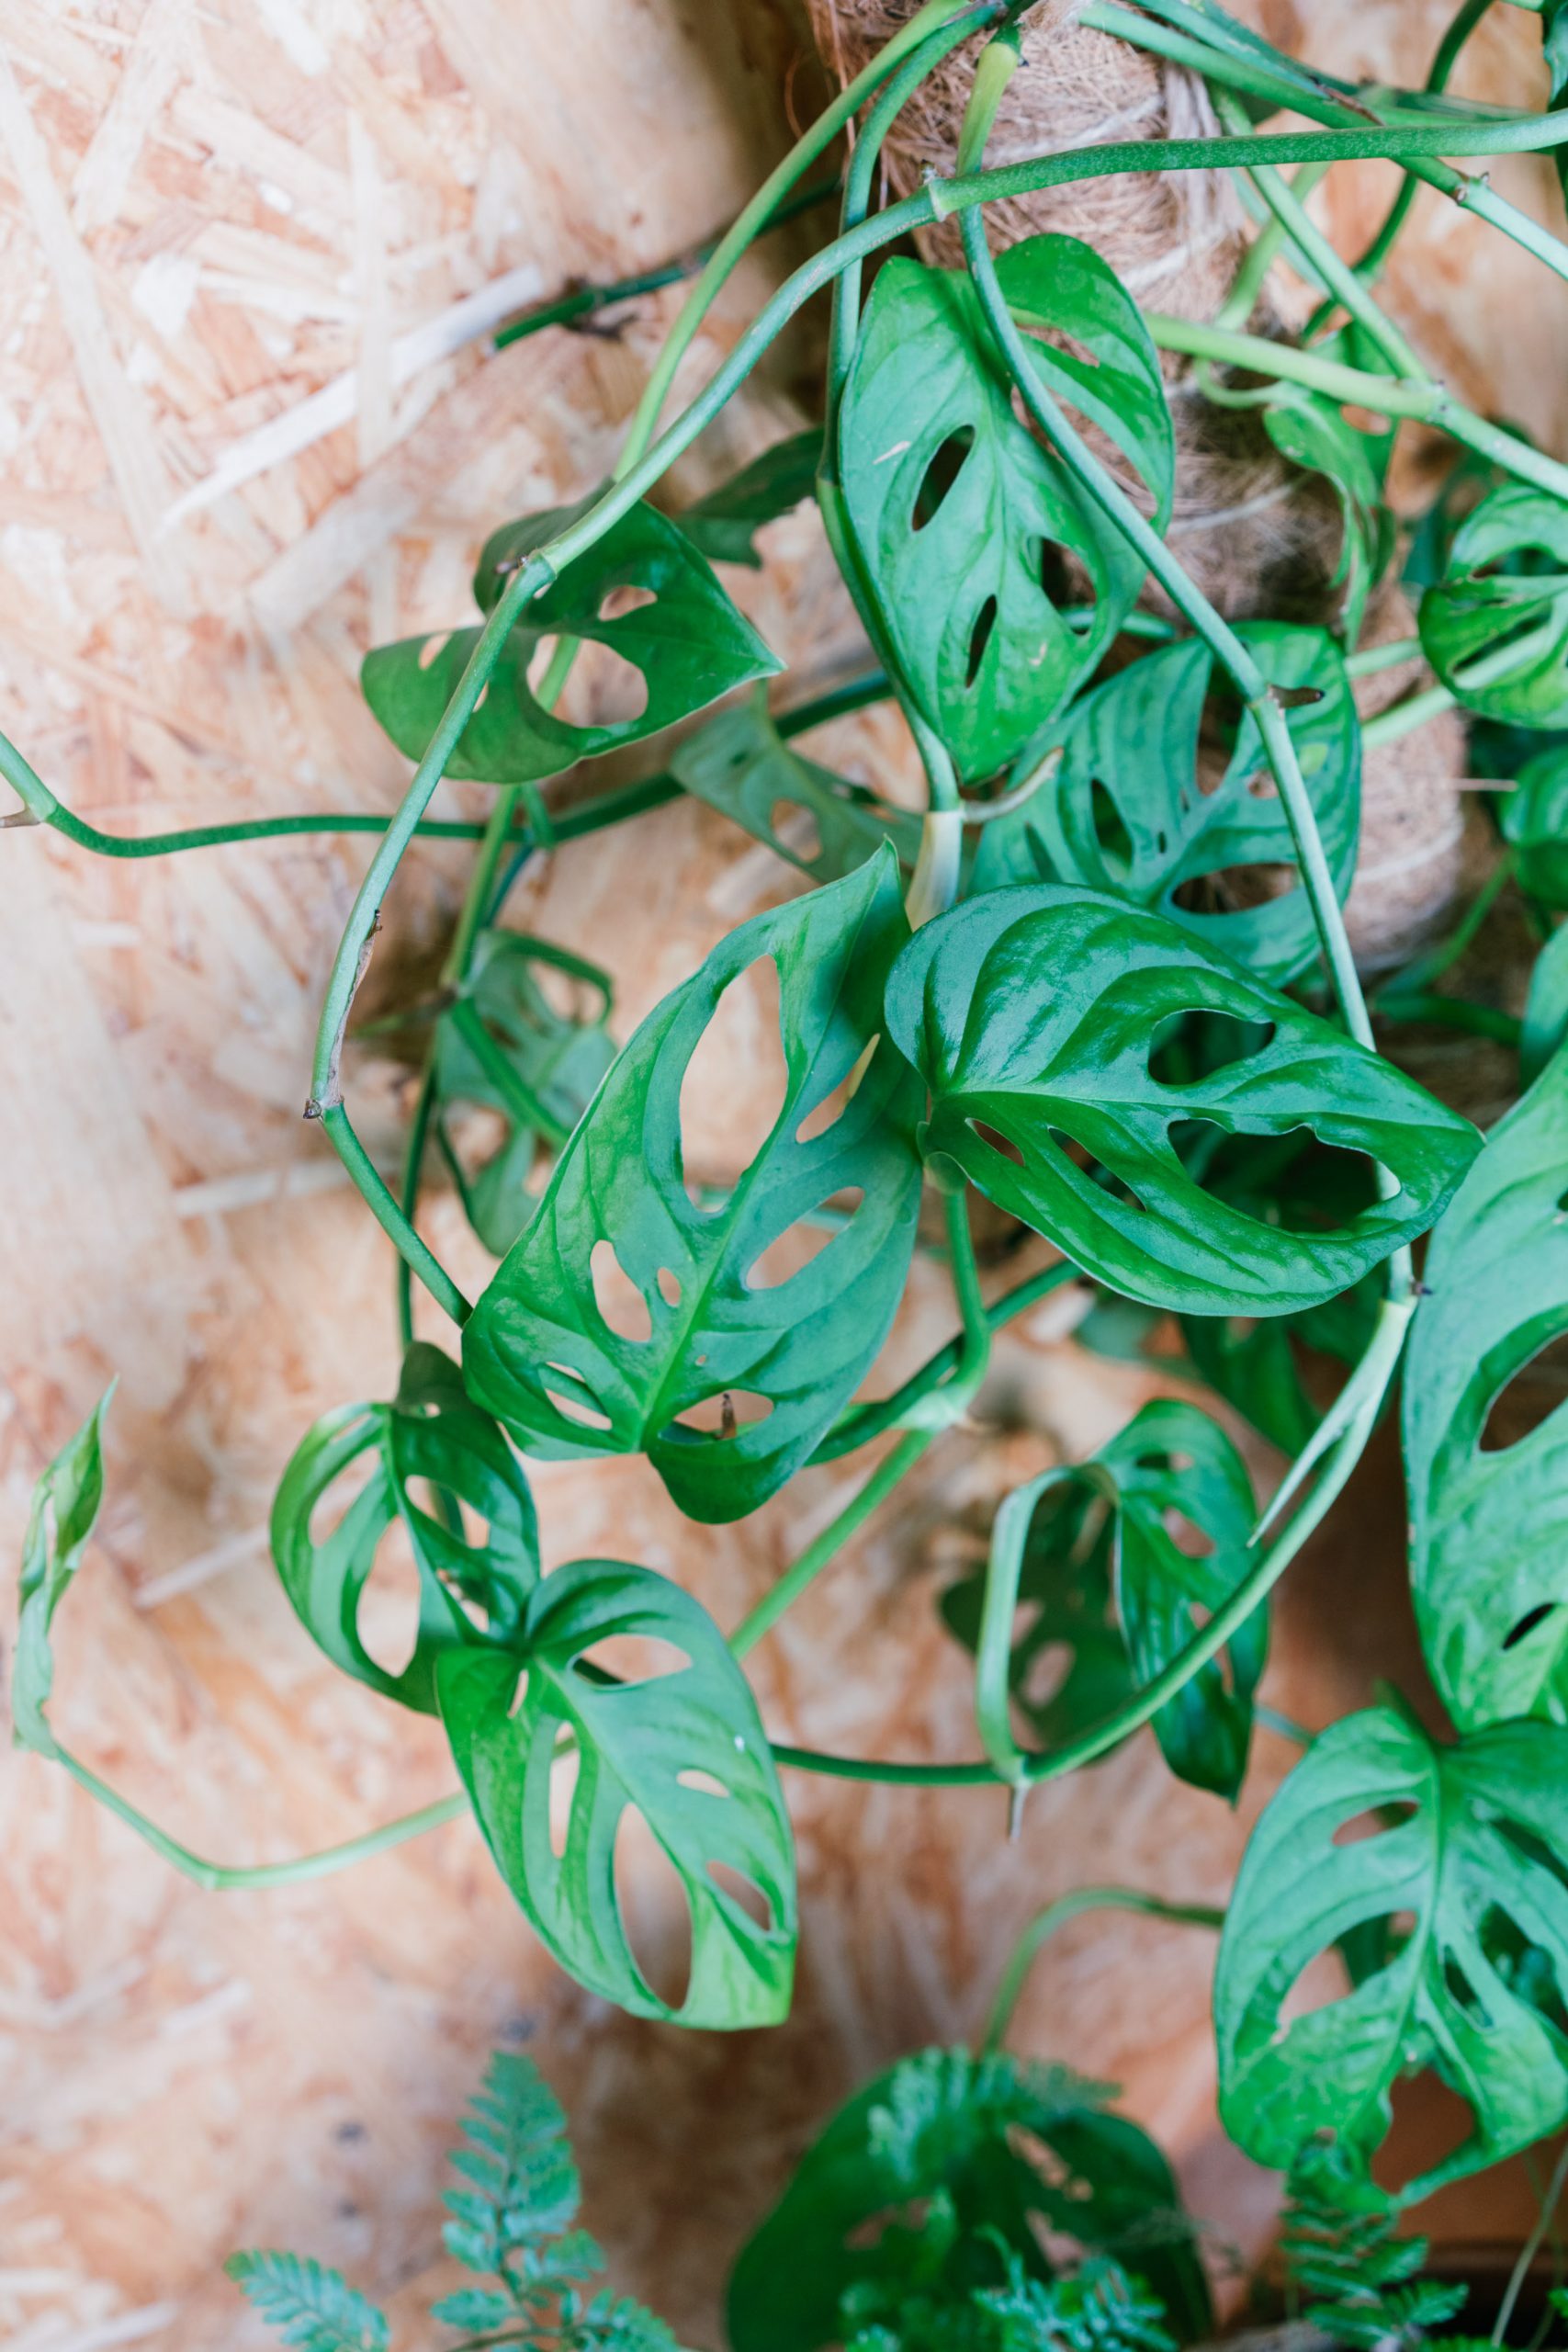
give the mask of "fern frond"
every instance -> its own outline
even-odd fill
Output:
[[[234,2254],[224,2267],[260,2314],[296,2352],[387,2352],[389,2328],[386,2317],[336,2272],[310,2259],[285,2252],[254,2249]]]
[[[1021,2060],[1001,2051],[976,2056],[963,2049],[932,2049],[907,2059],[895,2069],[885,2098],[868,2119],[871,2149],[898,2177],[912,2178],[943,2168],[935,2159],[936,2152],[996,2135],[1011,2124],[1037,2131],[1067,2115],[1109,2102],[1111,2086],[1086,2081],[1065,2067]]]
[[[978,2306],[1002,2324],[998,2340],[1005,2352],[1177,2352],[1176,2340],[1166,2329],[1164,2306],[1111,2260],[1094,2257],[1071,2277],[1045,2282],[1025,2277],[1015,2260],[1008,2288],[983,2291],[975,2298]]]
[[[563,2330],[560,2341],[563,2352],[682,2352],[675,2336],[667,2324],[631,2299],[615,2297],[606,2290],[596,2296],[575,2322]]]
[[[531,2062],[514,2052],[494,2053],[481,2088],[463,2121],[465,2144],[453,2152],[452,2162],[472,2187],[449,2192],[445,2200],[454,2218],[443,2233],[449,2252],[468,2267],[482,2274],[498,2274],[512,2253],[567,2230],[575,2217],[581,2199],[580,2180],[567,2139],[566,2120],[560,2107]]]
[[[1377,2346],[1425,2346],[1431,2333],[1455,2318],[1468,2300],[1468,2290],[1418,2278],[1429,2255],[1427,2239],[1396,2237],[1396,2216],[1390,2202],[1367,2181],[1340,2172],[1326,2161],[1293,2177],[1280,2240],[1288,2284],[1304,2307],[1303,2317],[1353,2352],[1374,2352]]]

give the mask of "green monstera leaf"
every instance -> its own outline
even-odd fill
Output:
[[[887,990],[888,1032],[925,1077],[932,1102],[921,1141],[928,1159],[953,1163],[997,1204],[1049,1237],[1088,1273],[1127,1295],[1185,1314],[1278,1316],[1325,1303],[1436,1220],[1480,1147],[1475,1131],[1386,1062],[1206,949],[1170,921],[1100,894],[1046,887],[997,890],[924,926],[899,958]],[[1269,1224],[1201,1188],[1177,1150],[1203,1125],[1223,1137],[1312,1132],[1323,1147],[1369,1157],[1393,1171],[1401,1190],[1325,1231]],[[1229,1018],[1239,1057],[1204,1077],[1166,1084],[1156,1074],[1167,1029],[1198,1012]]]
[[[822,433],[815,428],[772,446],[728,481],[681,514],[681,526],[688,538],[710,562],[725,561],[754,570],[761,568],[762,559],[755,542],[757,531],[815,498],[817,478],[822,457]]]
[[[844,2342],[843,2310],[875,2290],[919,2285],[933,2301],[966,2303],[974,2289],[1005,2285],[1015,2264],[1021,2278],[1048,2280],[1054,2270],[1043,2240],[1121,2257],[1157,2296],[1185,2342],[1201,2337],[1212,2320],[1207,2287],[1173,2176],[1153,2142],[1134,2123],[1106,2110],[1107,2089],[1055,2068],[997,2053],[931,2050],[902,2062],[864,2086],[831,2121],[804,2157],[783,2198],[741,2251],[728,2287],[727,2320],[733,2352],[816,2352]]]
[[[788,2013],[797,1928],[793,1842],[771,1750],[749,1686],[708,1614],[681,1589],[644,1567],[589,1559],[555,1571],[536,1587],[512,1651],[446,1651],[436,1669],[442,1717],[476,1815],[502,1876],[547,1950],[581,1984],[635,2014],[717,2030],[776,2024]],[[637,1961],[622,1911],[614,1871],[617,1837],[629,1809],[639,1815],[679,1877],[691,1917],[689,1981],[680,1999],[661,1998]],[[631,1679],[615,1679],[593,1658],[596,1645],[630,1640],[648,1645]],[[559,1832],[551,1832],[554,1769],[574,1742],[579,1761]]]
[[[1464,2143],[1404,2192],[1409,2200],[1525,2148],[1568,2121],[1568,2020],[1560,1989],[1568,1983],[1568,1731],[1540,1723],[1507,1723],[1440,1747],[1404,1712],[1387,1703],[1347,1718],[1321,1736],[1266,1810],[1245,1857],[1223,1936],[1214,1995],[1223,2121],[1233,2139],[1259,2164],[1287,2169],[1320,2137],[1335,2137],[1348,2159],[1368,2164],[1389,2128],[1391,2086],[1405,2070],[1430,2065],[1471,2105],[1475,2127]],[[1310,1964],[1349,1933],[1387,1924],[1382,1962],[1342,1996],[1284,2023],[1283,2004]]]
[[[1386,571],[1397,546],[1397,524],[1385,497],[1385,476],[1393,436],[1376,437],[1354,425],[1336,403],[1292,386],[1285,397],[1264,409],[1263,424],[1275,447],[1292,464],[1326,479],[1339,502],[1344,527],[1343,548],[1333,584],[1343,589],[1337,631],[1348,645],[1358,644],[1371,594]]]
[[[549,943],[510,932],[490,931],[480,935],[461,1003],[440,1013],[434,1037],[434,1131],[470,1223],[491,1254],[502,1258],[521,1233],[536,1205],[526,1186],[544,1148],[561,1145],[578,1122],[615,1056],[606,1023],[613,996],[610,977],[595,965]],[[466,1163],[454,1126],[452,1112],[463,1103],[493,1113],[506,1123],[502,1143],[475,1169]],[[542,984],[550,976],[584,1001],[562,1010]]]
[[[913,1250],[921,1175],[912,1139],[919,1091],[901,1057],[877,1040],[886,976],[908,933],[896,854],[886,845],[856,874],[739,927],[643,1024],[618,1059],[559,1160],[536,1216],[486,1292],[464,1335],[469,1391],[507,1425],[525,1450],[556,1458],[644,1451],[687,1516],[719,1522],[756,1510],[810,1454],[877,1355],[901,1296]],[[777,967],[785,1080],[772,1132],[728,1199],[708,1211],[687,1192],[679,1106],[683,1076],[728,986],[763,957]],[[826,1249],[789,1279],[770,1285],[762,1261],[787,1232],[851,1191],[863,1196]],[[646,1336],[613,1329],[596,1296],[594,1255],[611,1250],[642,1300]],[[759,1418],[742,1420],[724,1405],[739,1394]],[[841,1090],[850,1095],[838,1116],[820,1127]]]
[[[1138,593],[1143,568],[1015,413],[1013,390],[967,277],[895,258],[875,277],[840,413],[837,468],[854,551],[909,692],[965,775],[982,777],[1012,760],[1092,673]],[[1065,298],[1052,323],[1082,342],[1100,369],[1043,344],[1033,345],[1043,378],[1082,411],[1088,403],[1122,446],[1161,478],[1151,485],[1162,520],[1168,513],[1168,477],[1152,407],[1164,404],[1156,362],[1145,371],[1144,412],[1124,406],[1116,394],[1140,376],[1136,356],[1147,340],[1125,295],[1108,331],[1108,272],[1079,246],[1075,268],[1094,297]],[[1087,575],[1095,605],[1088,631],[1072,628],[1059,607],[1080,599],[1072,583]],[[1007,256],[1021,279],[1027,264]]]
[[[1568,1388],[1563,1387],[1562,1341],[1568,1333],[1568,1054],[1559,1051],[1524,1100],[1501,1122],[1432,1238],[1403,1391],[1404,1449],[1411,1503],[1413,1589],[1427,1664],[1450,1715],[1464,1729],[1537,1713],[1561,1722],[1568,1706]]]
[[[325,1416],[307,1435],[288,1464],[275,1501],[270,1528],[274,1560],[285,1590],[308,1632],[335,1665],[385,1696],[421,1712],[435,1713],[435,1665],[442,1652],[455,1645],[513,1643],[538,1570],[536,1518],[525,1476],[501,1428],[468,1400],[457,1367],[434,1347],[418,1342],[407,1352],[397,1398],[389,1404],[354,1404]],[[407,1665],[395,1673],[375,1661],[360,1634],[360,1611],[385,1536],[400,1521],[419,1573],[419,1608],[415,1643]],[[334,1486],[350,1474],[364,1479],[335,1526],[322,1530]],[[487,1531],[481,1541],[470,1541],[462,1522],[464,1507]]]
[[[971,1635],[979,1657],[978,1711],[992,1760],[1009,1776],[1022,1756],[1010,1729],[1015,1708],[1044,1736],[1070,1737],[1101,1720],[1135,1688],[1148,1683],[1175,1658],[1249,1572],[1256,1510],[1247,1466],[1224,1432],[1196,1407],[1170,1399],[1147,1406],[1088,1463],[1050,1471],[1006,1498],[997,1517],[981,1612],[962,1586],[947,1600],[948,1622]],[[1256,1690],[1268,1658],[1268,1611],[1260,1610],[1229,1645],[1224,1660],[1212,1660],[1153,1721],[1162,1753],[1178,1777],[1235,1801],[1246,1775]],[[1082,1637],[1085,1653],[1041,1706],[1031,1702],[1031,1684],[1043,1658],[1056,1666],[1061,1643]],[[1117,1673],[1107,1652],[1108,1617],[1123,1662]],[[1017,1630],[1020,1605],[1032,1613]]]
[[[1561,925],[1539,954],[1531,977],[1522,1027],[1520,1045],[1520,1069],[1522,1084],[1531,1086],[1568,1035],[1568,926]]]
[[[1568,506],[1528,486],[1512,482],[1485,498],[1455,536],[1447,575],[1424,595],[1418,617],[1423,646],[1438,675],[1466,707],[1489,718],[1540,729],[1568,722]],[[1488,674],[1483,684],[1464,673],[1484,656]]]
[[[1042,791],[982,831],[971,888],[976,894],[1009,884],[1055,880],[1109,892],[1165,913],[1206,944],[1281,985],[1313,960],[1319,945],[1310,899],[1301,882],[1272,898],[1259,888],[1257,868],[1292,865],[1295,853],[1289,821],[1273,788],[1256,722],[1247,714],[1230,729],[1231,755],[1203,772],[1204,729],[1214,684],[1213,655],[1196,641],[1157,649],[1088,695],[1059,725],[1062,763]],[[1361,758],[1359,725],[1342,656],[1325,631],[1259,622],[1240,630],[1274,685],[1318,696],[1287,714],[1337,888],[1344,899],[1354,877],[1359,831]]]
[[[865,864],[886,840],[892,842],[903,864],[912,869],[919,853],[920,821],[797,753],[782,737],[769,711],[764,690],[748,702],[720,716],[682,745],[671,761],[671,772],[684,789],[730,818],[754,838],[818,883],[838,879]]]
[[[110,1388],[78,1431],[48,1465],[35,1490],[23,1545],[17,1632],[11,1670],[10,1698],[15,1744],[59,1760],[62,1755],[45,1717],[53,1680],[51,1636],[54,1615],[75,1577],[101,1509],[104,1490],[102,1447],[104,1421],[114,1393]]]
[[[775,674],[781,665],[728,598],[709,566],[674,522],[639,503],[526,608],[512,633],[499,666],[446,767],[450,776],[518,785],[555,775],[581,760],[645,739],[752,680]],[[370,652],[362,668],[362,688],[373,714],[400,750],[413,760],[423,756],[473,653],[479,632],[471,628],[448,635],[411,639]],[[575,726],[539,703],[529,676],[545,640],[564,638],[605,647],[642,675],[647,701],[638,717]],[[570,525],[593,501],[594,493],[576,506],[528,515],[494,534],[483,551],[474,590],[482,610],[494,606],[507,573]]]
[[[1503,798],[1502,831],[1513,849],[1515,866],[1521,885],[1531,897],[1556,910],[1568,908],[1568,752],[1560,746],[1543,752],[1522,768],[1513,790]]]

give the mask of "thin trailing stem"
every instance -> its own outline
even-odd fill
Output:
[[[1492,2333],[1491,2343],[1500,2346],[1505,2343],[1508,2326],[1538,2253],[1552,2227],[1559,2205],[1568,2186],[1568,2145],[1563,2146],[1541,2203],[1540,2213],[1514,2266]]]
[[[744,1657],[766,1636],[929,1450],[939,1431],[923,1429],[907,1432],[847,1506],[807,1548],[766,1596],[747,1615],[729,1638],[729,1649],[738,1659]]]
[[[1058,1931],[1079,1917],[1098,1910],[1115,1910],[1217,1932],[1224,1926],[1225,1910],[1206,1905],[1174,1904],[1140,1891],[1122,1887],[1095,1886],[1077,1889],[1042,1909],[1021,1937],[1000,1981],[987,2024],[983,2047],[990,2052],[1003,2045],[1027,1978],[1043,1948]]]

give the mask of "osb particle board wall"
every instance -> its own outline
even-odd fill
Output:
[[[660,261],[727,219],[817,92],[784,0],[0,0],[0,720],[70,805],[117,830],[310,807],[389,808],[406,772],[365,717],[353,681],[368,643],[461,616],[476,544],[499,515],[578,492],[605,470],[669,308],[650,303],[608,336],[555,334],[487,360],[471,338],[535,295]],[[998,1800],[792,1783],[807,1907],[800,1999],[789,2028],[765,2039],[680,2038],[616,2018],[545,1963],[464,1826],[329,1883],[280,1894],[202,1895],[33,1758],[0,1761],[0,2333],[16,2352],[96,2352],[138,2341],[184,2352],[256,2340],[217,2266],[238,2242],[296,2244],[418,2311],[438,2248],[439,2155],[489,2046],[526,2038],[572,2109],[591,2202],[623,2285],[659,2303],[687,2341],[714,2343],[719,2270],[813,2125],[855,2079],[901,2050],[974,2030],[1010,1936],[1036,1904],[1090,1875],[1217,1897],[1247,1825],[1170,1788],[1143,1743],[1067,1790],[1042,1793],[1010,1848]],[[395,1353],[389,1250],[300,1118],[317,997],[365,853],[296,840],[143,865],[96,864],[36,831],[0,840],[0,1557],[15,1561],[31,1481],[112,1374],[119,1374],[104,1526],[63,1627],[57,1721],[69,1740],[198,1850],[253,1860],[336,1842],[449,1786],[439,1733],[350,1689],[312,1654],[274,1589],[264,1541],[270,1490],[298,1435],[328,1405],[384,1391]],[[759,1661],[763,1707],[782,1736],[881,1754],[965,1753],[973,1737],[962,1665],[932,1627],[932,1593],[976,1547],[995,1497],[1059,1453],[1089,1449],[1144,1399],[1145,1377],[1088,1363],[1059,1317],[1040,1315],[1004,1349],[987,1413],[1014,1434],[948,1445]],[[1194,2203],[1256,2244],[1273,2194],[1215,2135],[1202,1942],[1131,1924],[1074,1933],[1042,1970],[1022,2017],[1028,2045],[1113,2075],[1180,2155]],[[690,806],[561,855],[525,884],[513,917],[615,965],[621,1035],[734,922],[787,890],[782,868]],[[1563,304],[1470,223],[1427,205],[1393,279],[1405,317],[1462,390],[1564,442]],[[539,1474],[549,1562],[629,1547],[734,1620],[855,1483],[840,1464],[736,1530],[687,1527],[639,1463]],[[1275,1698],[1322,1717],[1362,1694],[1368,1650],[1404,1635],[1397,1591],[1366,1602],[1362,1557],[1396,1541],[1398,1504],[1376,1479],[1285,1605]],[[1417,75],[1445,6],[1262,0],[1264,28],[1352,71]],[[826,669],[852,639],[817,531],[803,518],[780,527],[748,605],[781,653]],[[380,953],[385,975],[426,957],[454,910],[464,856],[443,849],[410,860]],[[719,1177],[761,1055],[742,1024],[705,1098],[710,1171]],[[753,389],[707,462],[745,454],[793,423],[793,350]],[[1533,28],[1510,14],[1479,41],[1467,86],[1509,96],[1531,84]],[[361,1057],[353,1075],[372,1143],[393,1144],[400,1074]],[[716,362],[781,255],[747,269],[693,357],[692,380]],[[896,1346],[913,1362],[946,1331],[942,1283],[922,1278]],[[1374,169],[1335,183],[1328,217],[1350,241],[1387,187]],[[483,1272],[449,1202],[433,1204],[432,1238],[470,1282]],[[886,773],[894,739],[874,721],[841,740],[843,757]],[[1360,1623],[1348,1640],[1335,1596],[1348,1571]],[[1498,177],[1539,195],[1542,167],[1521,162]],[[650,1882],[642,1932],[668,1928]]]

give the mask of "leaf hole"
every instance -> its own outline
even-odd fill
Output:
[[[684,1409],[663,1432],[666,1439],[681,1442],[728,1442],[738,1437],[742,1430],[768,1419],[774,1408],[773,1400],[758,1393],[727,1389],[710,1396]]]
[[[1106,785],[1097,777],[1091,784],[1091,822],[1107,871],[1124,882],[1132,873],[1134,862],[1134,842],[1118,803]]]
[[[687,1177],[723,1170],[733,1180],[754,1163],[775,1134],[788,1097],[789,1082],[780,1028],[778,969],[773,956],[762,956],[737,975],[724,988],[682,1075],[678,1104],[682,1163]]]
[[[971,1118],[967,1124],[976,1137],[990,1151],[1017,1166],[1024,1165],[1024,1156],[1021,1149],[998,1130],[987,1124]]]
[[[1206,1011],[1169,1015],[1157,1025],[1149,1048],[1148,1071],[1153,1081],[1165,1086],[1189,1085],[1253,1058],[1272,1045],[1277,1033],[1275,1023],[1250,1022],[1228,1013]]]
[[[570,684],[570,717],[575,723],[608,728],[630,728],[647,715],[651,695],[649,676],[613,645],[585,638],[575,664]]]
[[[1491,1399],[1478,1445],[1483,1453],[1503,1453],[1526,1441],[1568,1400],[1568,1332],[1560,1331],[1542,1344]]]
[[[1337,1847],[1344,1847],[1368,1840],[1397,1829],[1416,1816],[1417,1808],[1413,1801],[1398,1800],[1358,1814],[1342,1822],[1335,1831],[1332,1842]]]
[[[542,1385],[548,1399],[565,1418],[594,1431],[609,1431],[613,1426],[610,1417],[604,1410],[595,1394],[580,1374],[566,1365],[552,1363],[545,1365]]]
[[[635,1967],[648,1991],[671,2012],[680,2009],[691,1985],[692,1921],[684,1885],[671,1860],[640,1812],[630,1804],[623,1812],[615,1832],[613,1867],[615,1905]]]
[[[1061,542],[1043,537],[1036,541],[1035,575],[1044,595],[1053,607],[1059,607],[1070,601],[1074,573],[1072,552]]]
[[[682,1296],[682,1287],[679,1279],[669,1267],[660,1267],[656,1276],[657,1286],[665,1305],[672,1309],[680,1307]]]
[[[1492,1905],[1480,1922],[1479,1938],[1486,1958],[1516,1998],[1524,2001],[1552,2026],[1559,2034],[1568,2038],[1568,2011],[1557,1970],[1550,1953],[1533,1941],[1501,1905]]]
[[[551,1853],[558,1862],[563,1859],[567,1849],[581,1762],[581,1749],[576,1744],[558,1754],[551,1773],[548,1796],[548,1830]]]
[[[740,1910],[751,1925],[767,1934],[773,1933],[775,1926],[773,1905],[764,1890],[747,1874],[720,1860],[709,1859],[706,1867],[709,1877],[728,1903]]]
[[[610,1682],[629,1688],[688,1670],[692,1663],[689,1655],[675,1643],[653,1634],[607,1634],[592,1642],[571,1659],[572,1671],[601,1690]]]
[[[786,797],[774,802],[769,820],[771,829],[778,843],[808,865],[814,865],[824,856],[824,842],[816,812],[803,803]]]
[[[857,1058],[852,1070],[813,1106],[797,1126],[795,1139],[801,1146],[814,1141],[839,1122],[856,1095],[880,1044],[880,1034],[871,1038]]]
[[[1561,1604],[1548,1601],[1540,1603],[1524,1615],[1510,1631],[1502,1645],[1504,1652],[1510,1652],[1518,1647],[1557,1613]]]
[[[966,671],[965,688],[972,691],[979,678],[987,652],[996,629],[999,610],[998,599],[993,594],[986,599],[976,616],[971,635]]]
[[[407,1525],[399,1518],[390,1524],[377,1548],[371,1572],[359,1599],[356,1630],[362,1645],[378,1668],[395,1678],[406,1672],[414,1657],[419,1638],[423,1579]]]
[[[916,496],[910,527],[916,534],[927,528],[936,517],[954,488],[976,442],[975,428],[964,426],[947,437],[935,451],[925,471]]]
[[[865,1199],[863,1187],[849,1187],[825,1200],[812,1217],[798,1220],[775,1238],[753,1262],[745,1275],[745,1287],[752,1292],[776,1289],[803,1272],[841,1235]]]
[[[590,1271],[596,1306],[601,1319],[611,1332],[627,1342],[643,1345],[652,1340],[652,1317],[647,1300],[622,1267],[613,1242],[603,1238],[594,1244],[590,1256]]]
[[[723,1799],[729,1799],[733,1792],[714,1774],[699,1768],[684,1768],[676,1774],[677,1783],[681,1787]]]
[[[1163,1515],[1163,1521],[1167,1532],[1184,1556],[1197,1560],[1213,1557],[1217,1548],[1213,1538],[1194,1521],[1179,1510],[1170,1507]],[[1205,1623],[1211,1612],[1200,1610],[1200,1605],[1195,1602],[1191,1606],[1195,1623],[1201,1616]]]
[[[422,673],[431,669],[440,658],[451,640],[453,631],[437,632],[426,639],[421,647],[417,658],[417,666]]]
[[[600,622],[611,623],[654,605],[660,601],[656,591],[639,583],[625,582],[613,585],[604,594],[597,612]]]

